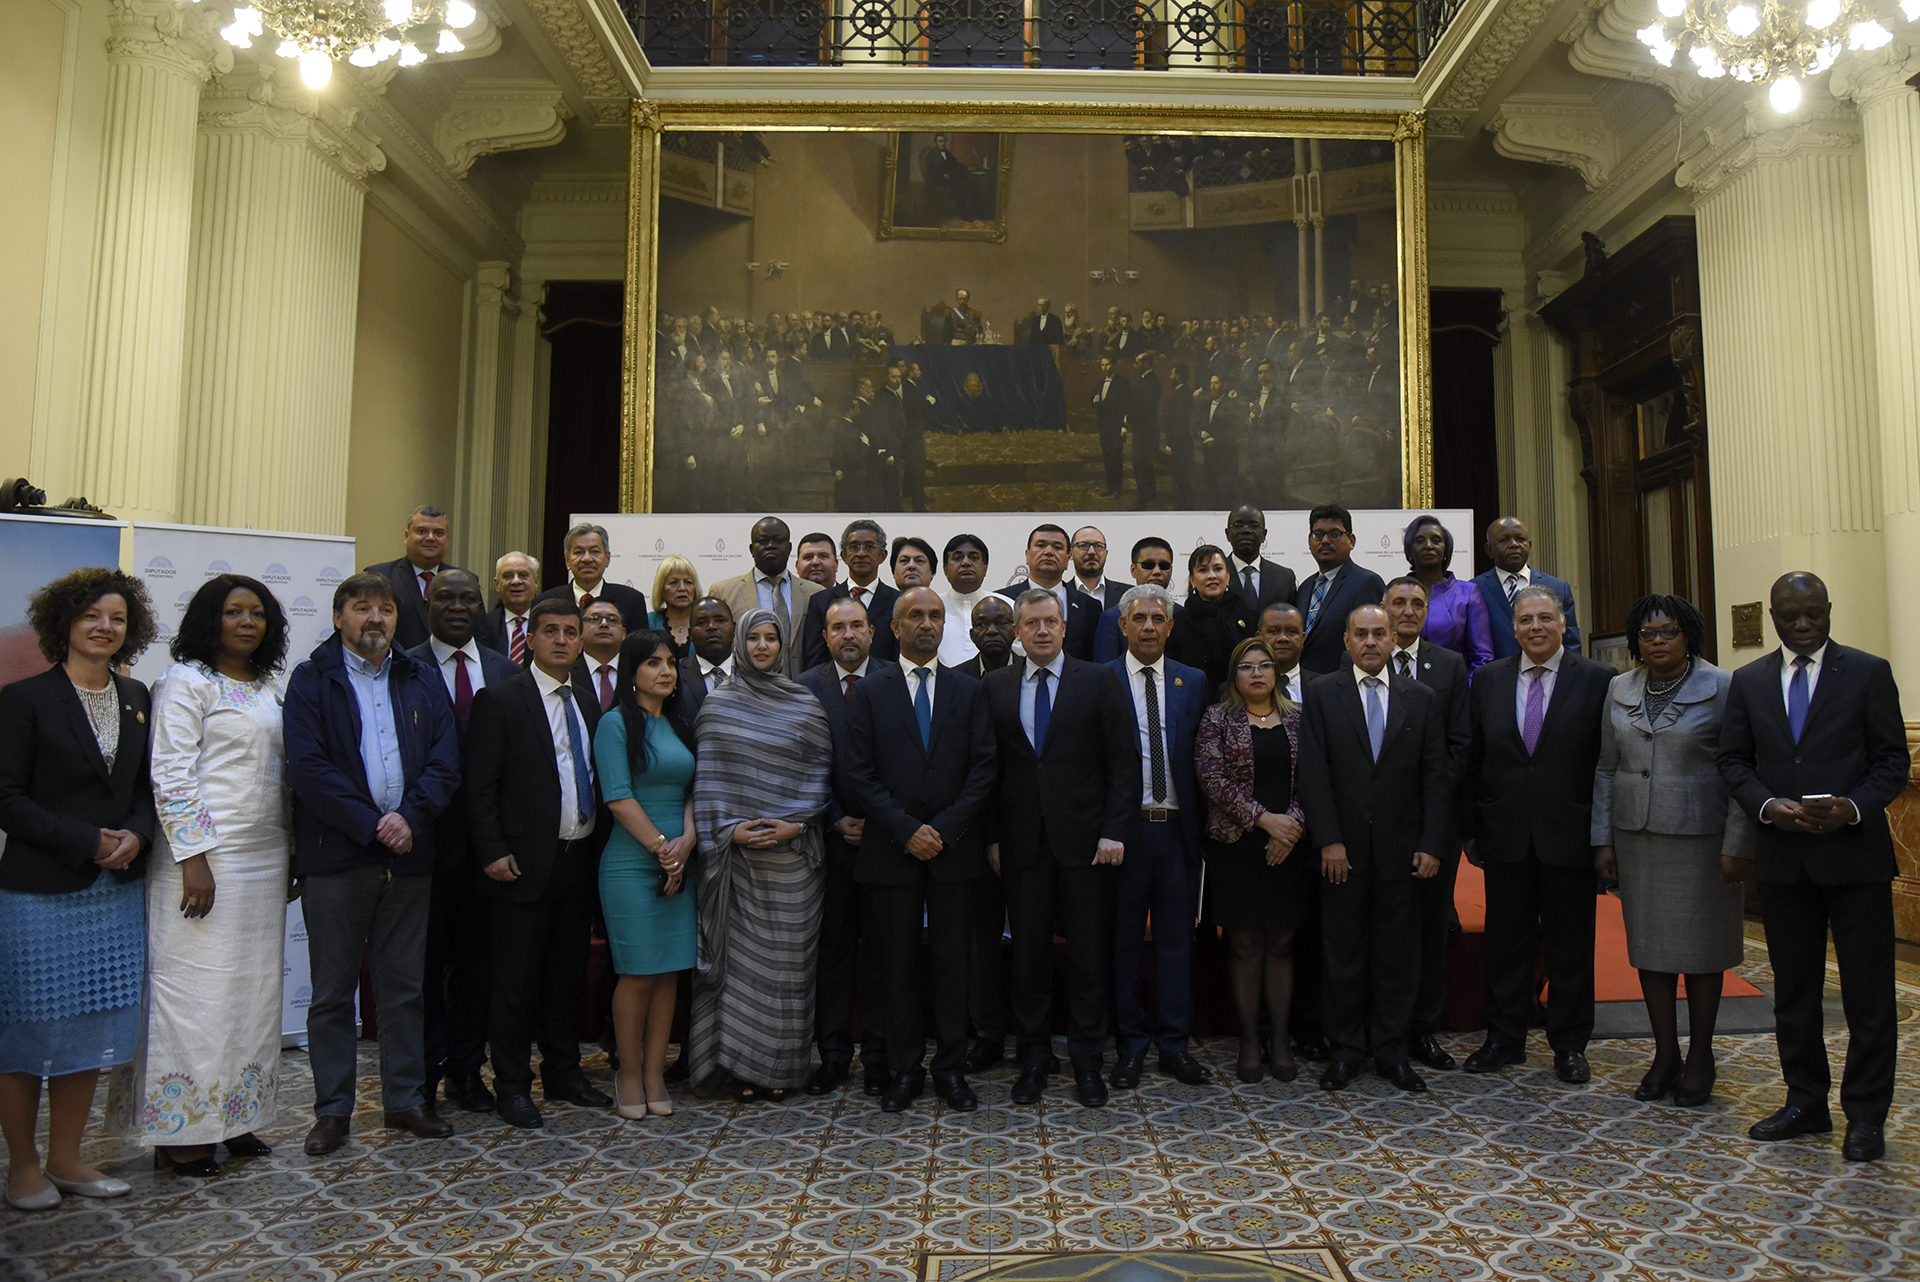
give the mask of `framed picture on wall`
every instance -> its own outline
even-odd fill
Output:
[[[1247,502],[1284,510],[1335,501],[1354,509],[1428,505],[1432,500],[1427,324],[1426,283],[1423,124],[1417,113],[1167,110],[1151,121],[1038,108],[970,109],[960,118],[905,107],[770,105],[647,103],[636,107],[632,143],[623,448],[623,506],[633,511],[1071,511],[1114,508],[1219,509]]]

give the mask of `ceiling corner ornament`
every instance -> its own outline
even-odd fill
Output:
[[[1463,65],[1431,106],[1470,115],[1520,52],[1529,43],[1540,24],[1557,5],[1559,0],[1510,0],[1484,29],[1484,34],[1464,61]]]
[[[1618,160],[1618,143],[1591,102],[1527,95],[1509,95],[1487,126],[1497,153],[1510,159],[1566,166],[1577,169],[1589,190],[1597,189],[1607,180]]]
[[[214,76],[226,74],[233,66],[232,49],[217,36],[218,19],[211,13],[179,0],[113,0],[108,11],[107,56],[118,62],[135,61],[149,63],[204,84]]]
[[[1706,144],[1685,159],[1675,173],[1675,185],[1693,191],[1696,207],[1753,167],[1809,153],[1851,154],[1862,145],[1862,130],[1859,114],[1852,106],[1842,105],[1822,90],[1791,116],[1766,111],[1756,100],[1746,106],[1744,128],[1706,131]]]
[[[301,85],[283,83],[271,64],[255,63],[225,77],[200,96],[199,124],[204,131],[253,131],[275,141],[304,145],[358,186],[371,174],[384,170],[388,162],[379,138],[366,128],[359,109],[338,106]]]
[[[1768,85],[1769,103],[1782,115],[1793,113],[1801,104],[1805,81],[1825,74],[1845,51],[1864,53],[1883,49],[1895,40],[1893,27],[1920,23],[1920,0],[1887,0],[1656,0],[1657,14],[1635,33],[1658,64],[1672,68],[1681,54],[1701,81],[1730,77],[1738,82]]]
[[[560,142],[573,115],[560,89],[547,81],[472,81],[454,95],[450,106],[435,124],[433,140],[447,166],[456,177],[465,177],[475,160],[486,154],[543,147]]]
[[[526,4],[578,82],[584,95],[593,102],[602,123],[624,123],[627,102],[631,95],[626,84],[575,0],[526,0]],[[610,119],[600,100],[615,104],[615,118]]]

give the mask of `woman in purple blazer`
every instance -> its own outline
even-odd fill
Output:
[[[1459,580],[1448,570],[1454,551],[1454,538],[1436,516],[1418,516],[1405,530],[1403,545],[1412,575],[1426,587],[1429,601],[1427,617],[1421,639],[1462,655],[1470,677],[1480,666],[1494,659],[1491,618],[1483,597],[1473,582]]]

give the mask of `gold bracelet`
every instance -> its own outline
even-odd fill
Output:
[[[650,848],[650,852],[658,855],[665,847],[670,842],[663,832],[657,834],[657,840]]]

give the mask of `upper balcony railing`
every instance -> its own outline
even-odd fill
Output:
[[[1208,71],[1411,78],[1437,43],[1464,0],[973,0],[618,0],[651,65],[1025,67]]]

